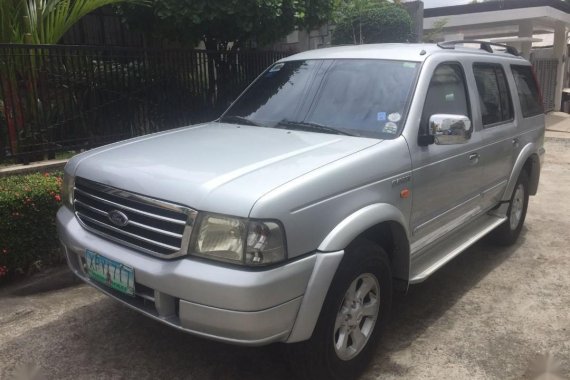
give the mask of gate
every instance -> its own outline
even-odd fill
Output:
[[[546,113],[555,109],[556,82],[558,65],[558,59],[533,59],[531,62],[534,67],[543,97],[544,109]]]

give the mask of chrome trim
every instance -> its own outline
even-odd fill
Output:
[[[102,210],[98,209],[94,207],[84,203],[78,200],[74,200],[74,204],[78,204],[82,206],[83,207],[87,208],[92,211],[101,215],[104,216],[108,217],[108,213]]]
[[[471,138],[472,130],[472,124],[469,118],[463,115],[445,114],[433,114],[429,120],[429,131],[430,135],[434,136],[434,142],[438,145],[447,145],[464,144]]]
[[[175,251],[180,251],[179,247],[177,247],[155,241],[132,233],[122,230],[118,228],[99,221],[90,217],[86,216],[86,215],[76,211],[75,214],[81,219],[86,220],[90,222],[98,225],[102,227],[116,232],[135,239],[143,241],[149,244],[168,249]],[[102,235],[107,235],[100,231]],[[165,256],[164,254],[160,256]]]
[[[131,220],[130,219],[126,225],[132,225],[140,228],[159,233],[165,235],[177,238],[183,238],[184,234],[179,234],[143,224]],[[80,201],[76,200],[75,203],[79,204],[83,207],[87,208],[92,211],[108,218],[109,213],[84,203]]]
[[[185,225],[187,223],[184,221],[170,218],[154,214],[140,210],[114,202],[108,200],[85,192],[78,188],[74,186],[74,192],[78,192],[78,193],[93,199],[100,201],[109,205],[121,208],[142,215],[161,220],[174,223],[181,225]],[[182,209],[178,211],[183,212]]]
[[[78,177],[73,188],[74,192],[73,204],[75,216],[83,228],[106,239],[156,257],[170,259],[188,255],[188,249],[194,224],[198,215],[197,211],[187,207],[133,193]],[[88,216],[75,209],[75,204],[101,216],[108,217],[108,212],[76,199],[75,194],[81,195],[107,205],[154,219],[185,227],[182,234],[130,220],[127,224],[172,238],[180,239],[180,246],[175,246],[151,239],[145,236],[126,231]],[[155,214],[106,199],[104,195],[98,196],[90,193],[89,189],[145,205],[160,208],[168,211],[180,213],[180,218],[185,217],[185,220]],[[111,235],[111,231],[153,246],[171,251],[167,253],[154,251],[149,247],[140,246],[135,243],[123,240],[119,237]],[[91,223],[109,231],[109,234],[97,228],[91,227],[86,223]]]
[[[137,227],[151,231],[165,235],[177,238],[183,238],[184,234],[179,234],[172,232],[146,225],[130,220],[129,219],[128,225],[132,225]]]
[[[138,251],[157,257],[161,258],[166,259],[176,258],[180,256],[186,255],[186,253],[178,254],[179,253],[167,254],[161,254],[153,251],[131,243],[101,232],[88,226],[75,214],[76,218],[81,226],[86,230],[105,239],[132,249]]]
[[[110,186],[98,183],[81,177],[77,177],[74,183],[81,182],[87,182],[86,186],[94,188],[96,190],[112,195],[129,200],[165,209],[186,214],[193,210],[188,207],[149,197]]]

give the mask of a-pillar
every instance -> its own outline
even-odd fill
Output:
[[[556,77],[555,108],[555,110],[560,110],[562,97],[562,91],[564,87],[564,77],[566,64],[567,44],[567,40],[568,30],[565,24],[559,24],[555,26],[554,35],[554,46],[553,51],[554,57],[558,62]]]

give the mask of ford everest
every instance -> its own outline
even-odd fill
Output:
[[[370,358],[389,315],[393,291],[421,282],[485,235],[498,244],[512,244],[521,233],[530,195],[536,194],[542,162],[545,125],[541,96],[530,63],[511,48],[478,41],[469,47],[463,41],[438,44],[389,44],[350,46],[308,51],[280,60],[260,75],[217,121],[140,137],[98,148],[73,157],[65,167],[64,204],[56,215],[60,239],[71,270],[87,283],[149,317],[186,332],[224,342],[243,345],[263,345],[275,342],[286,342],[300,358],[295,364],[308,378],[349,379],[358,376]]]

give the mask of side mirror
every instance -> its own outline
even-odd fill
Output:
[[[430,136],[433,136],[435,144],[440,145],[444,145],[465,144],[471,137],[472,132],[471,129],[471,122],[468,116],[447,114],[435,114],[430,117],[429,122],[429,128],[428,128]]]

